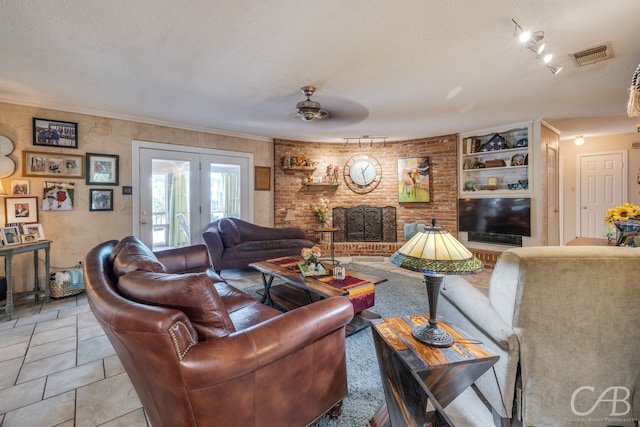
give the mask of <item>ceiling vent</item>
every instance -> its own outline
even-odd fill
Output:
[[[571,56],[579,67],[596,63],[605,60],[607,60],[613,57],[613,53],[612,48],[610,43],[608,43],[579,52],[575,53],[574,52]]]

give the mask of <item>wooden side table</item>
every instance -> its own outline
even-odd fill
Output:
[[[7,295],[5,305],[0,307],[5,309],[9,320],[11,320],[14,306],[13,300],[12,279],[12,264],[13,256],[19,254],[24,253],[33,252],[34,268],[34,286],[33,291],[24,292],[27,294],[34,294],[37,301],[41,292],[39,288],[39,278],[38,251],[43,248],[45,252],[45,282],[44,287],[45,301],[49,303],[50,295],[49,281],[50,265],[50,240],[43,240],[35,243],[31,243],[14,245],[6,245],[0,247],[0,257],[5,257],[5,272],[7,287]]]
[[[372,331],[382,379],[386,403],[370,421],[369,426],[423,426],[430,422],[435,426],[454,426],[443,409],[498,361],[499,357],[490,353],[471,339],[440,320],[439,325],[448,331],[455,339],[454,345],[447,348],[439,348],[428,346],[413,338],[411,331],[414,325],[428,323],[428,315],[419,315],[409,317],[387,318],[372,321]]]

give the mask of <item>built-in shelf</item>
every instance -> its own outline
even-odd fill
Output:
[[[464,135],[460,137],[459,178],[459,195],[466,197],[479,197],[498,194],[505,197],[521,197],[522,193],[531,193],[532,189],[528,185],[531,174],[529,163],[530,147],[528,143],[531,134],[530,126],[522,126],[513,128],[486,132],[481,135]],[[487,151],[483,151],[490,143],[492,148]]]

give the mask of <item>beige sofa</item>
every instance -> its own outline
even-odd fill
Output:
[[[502,254],[492,273],[488,298],[460,276],[447,276],[441,294],[437,315],[467,332],[470,337],[480,340],[501,357],[498,363],[477,381],[476,385],[492,407],[496,424],[508,425],[508,421],[521,420],[523,426],[633,426],[640,412],[640,249],[616,247],[554,247],[513,248]]]

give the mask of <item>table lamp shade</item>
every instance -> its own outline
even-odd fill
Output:
[[[472,274],[482,271],[483,263],[478,259],[456,239],[442,227],[436,225],[433,219],[433,225],[427,227],[413,237],[395,253],[390,258],[391,263],[405,269],[433,274]]]
[[[411,330],[414,337],[425,344],[437,347],[447,347],[454,344],[454,338],[437,324],[437,306],[440,289],[444,275],[453,274],[472,274],[481,271],[483,266],[481,261],[479,260],[455,238],[443,228],[435,225],[435,220],[431,220],[433,224],[415,235],[404,245],[390,257],[390,262],[402,268],[423,273],[429,301],[429,320],[427,324],[418,325]]]

